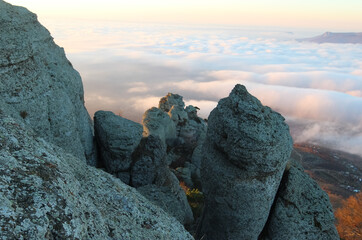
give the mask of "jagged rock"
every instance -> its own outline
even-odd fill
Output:
[[[264,227],[286,165],[292,149],[292,141],[289,133],[289,129],[281,115],[262,105],[259,100],[249,94],[244,86],[236,85],[228,97],[220,100],[217,107],[209,115],[207,136],[203,148],[204,157],[201,164],[201,172],[203,192],[205,197],[205,210],[203,215],[202,224],[199,230],[199,237],[203,236],[207,239],[257,239]]]
[[[184,167],[179,167],[175,169],[175,173],[178,178],[178,179],[182,179],[182,180],[186,185],[187,187],[192,188],[194,187],[194,185],[192,177],[192,167],[191,163],[187,162],[186,162]]]
[[[176,128],[174,123],[170,118],[167,113],[166,113],[155,107],[153,107],[145,112],[143,116],[143,122],[142,120],[144,131],[143,135],[146,137],[150,135],[154,135],[159,137],[164,144],[166,145],[166,141],[169,139],[175,139],[176,137]]]
[[[183,101],[183,97],[177,94],[168,93],[166,96],[161,98],[159,102],[159,109],[160,109],[165,112],[169,112],[173,106],[178,107],[182,109],[184,109],[185,105]]]
[[[179,182],[175,175],[165,166],[160,168],[158,172],[157,177],[154,184],[141,187],[137,189],[140,192],[149,200],[155,204],[159,206],[167,212],[172,216],[174,216],[177,220],[185,225],[189,224],[193,222],[193,214],[184,191],[180,188]]]
[[[115,173],[127,171],[129,170],[132,160],[132,154],[141,141],[142,137],[143,128],[141,124],[129,120],[116,115],[112,112],[106,111],[96,111],[94,118],[95,135],[99,146],[101,160],[105,166],[106,170],[111,173]]]
[[[334,225],[334,217],[332,208],[328,196],[318,185],[318,184],[305,173],[302,166],[294,160],[290,168],[285,171],[275,202],[275,204],[271,212],[268,223],[265,230],[266,235],[263,239],[278,239],[282,240],[297,239],[320,240],[336,240],[340,239]]]
[[[136,150],[133,155],[133,161],[131,171],[131,186],[138,187],[154,183],[158,171],[160,167],[166,165],[165,161],[166,151],[165,147],[157,136],[151,135],[150,136],[143,138],[140,144]]]
[[[202,144],[206,136],[206,132],[207,126],[205,121],[197,116],[197,107],[189,106],[185,107],[182,96],[177,94],[169,93],[165,97],[161,98],[159,105],[159,109],[163,111],[169,115],[174,124],[176,128],[176,138],[172,140],[172,144],[166,144],[170,147],[167,158],[173,168],[184,167],[185,162],[191,162],[191,159],[193,151],[196,147]]]
[[[73,69],[71,63],[67,60],[63,49],[57,46],[48,32],[37,20],[36,15],[21,7],[16,7],[0,0],[0,98],[12,105],[18,115],[22,117],[27,125],[32,127],[38,135],[55,144],[82,160],[96,166],[96,156],[93,145],[93,136],[90,118],[84,106],[83,87],[79,73]]]
[[[131,184],[148,199],[162,208],[172,216],[179,220],[182,224],[190,224],[193,220],[193,216],[185,194],[181,188],[177,179],[171,172],[167,165],[165,157],[166,157],[166,148],[160,139],[157,136],[151,135],[150,136],[143,138],[140,144],[133,155],[133,159],[131,175]]]
[[[22,119],[15,119],[8,116],[14,111],[0,100],[0,226],[2,239],[147,239],[193,239],[191,236],[175,218],[171,217],[158,207],[152,204],[134,189],[123,184],[120,180],[101,170],[89,166],[64,150],[37,137],[35,133],[24,124]]]

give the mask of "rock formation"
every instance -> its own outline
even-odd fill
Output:
[[[201,156],[199,150],[205,139],[207,126],[204,120],[197,116],[197,109],[199,108],[190,105],[185,108],[185,104],[183,101],[183,97],[177,94],[168,93],[165,97],[161,98],[159,104],[159,109],[167,113],[176,129],[176,138],[172,139],[168,139],[167,143],[168,147],[167,161],[170,166],[176,170],[175,172],[180,179],[185,182],[188,187],[197,187],[201,188],[200,181],[200,170]]]
[[[0,226],[2,239],[142,239],[192,239],[179,222],[159,208],[152,204],[134,189],[123,184],[120,180],[101,170],[89,166],[74,156],[65,152],[64,150],[37,137],[35,133],[26,126],[20,117],[16,119],[10,117],[8,113],[12,113],[18,111],[0,101],[0,210]]]
[[[186,225],[192,223],[194,219],[184,191],[180,187],[179,182],[175,175],[170,170],[166,161],[166,148],[161,139],[158,136],[150,135],[142,139],[141,143],[133,154],[133,161],[131,169],[131,186],[136,187],[138,191],[142,193],[145,197],[155,204],[159,206],[172,216],[173,216],[180,222]]]
[[[142,137],[143,129],[142,125],[116,115],[111,112],[99,111],[95,113],[94,120],[95,133],[99,149],[100,162],[105,166],[106,171],[121,179],[125,183],[135,188],[151,201],[163,208],[166,212],[175,217],[183,224],[190,224],[193,220],[192,212],[184,192],[181,188],[177,179],[168,167],[166,160],[166,139],[175,139],[175,126],[168,115],[157,108],[152,108],[145,113],[144,137]]]
[[[199,234],[207,239],[257,239],[266,223],[284,170],[292,149],[292,141],[289,133],[289,129],[281,115],[262,105],[259,100],[249,94],[243,86],[237,84],[228,97],[220,100],[217,107],[211,113],[208,120],[208,130],[203,150],[204,156],[201,169],[202,185],[205,198],[205,210]]]
[[[333,214],[326,194],[307,176],[295,161],[286,167],[292,145],[287,125],[281,115],[264,106],[240,85],[235,87],[228,98],[222,99],[210,115],[208,128],[206,136],[206,122],[197,116],[197,107],[185,106],[181,96],[171,93],[160,100],[159,108],[152,108],[144,114],[143,126],[108,112],[100,111],[95,114],[95,131],[103,165],[110,174],[88,165],[96,166],[97,162],[90,120],[83,103],[83,91],[80,77],[65,57],[64,51],[54,43],[48,31],[37,22],[35,15],[20,7],[14,7],[0,0],[0,221],[1,237],[7,239],[193,239],[180,223],[189,224],[193,222],[193,215],[175,173],[189,185],[200,185],[200,169],[202,186],[205,197],[205,208],[198,234],[203,239],[339,239],[333,224]]]
[[[94,166],[96,162],[93,144],[93,136],[90,118],[84,106],[83,88],[80,76],[73,68],[71,64],[65,57],[64,50],[56,45],[49,33],[37,20],[36,15],[21,7],[14,7],[0,0],[0,98],[13,107],[16,111],[16,115],[20,115],[26,124],[32,128],[39,136],[61,147],[70,153]]]
[[[339,236],[334,225],[334,217],[332,208],[328,196],[318,185],[318,184],[305,173],[303,167],[294,159],[290,164],[285,173],[275,201],[274,206],[270,214],[268,223],[265,230],[265,239],[278,239],[282,240],[297,239],[332,240],[338,240]]]
[[[111,112],[107,111],[99,111],[95,113],[94,120],[94,124],[95,134],[99,149],[100,161],[104,166],[108,172],[119,176],[128,185],[130,177],[129,174],[130,168],[132,161],[132,154],[139,144],[142,138],[143,127],[140,124],[118,116]]]
[[[47,30],[38,23],[35,15],[20,7],[15,7],[0,0],[0,184],[0,220],[1,238],[6,239],[181,239],[193,239],[177,220],[142,196],[137,190],[124,184],[118,179],[103,171],[87,165],[86,160],[89,164],[96,165],[93,144],[93,136],[89,117],[83,105],[83,90],[79,75],[71,66],[62,49],[56,46]],[[130,153],[138,144],[126,138],[125,134],[121,135],[120,144],[132,144],[125,146],[119,146],[130,168]],[[110,132],[101,124],[103,142],[107,142]],[[119,125],[123,127],[129,124],[142,133],[142,127],[123,120]],[[118,170],[118,161],[114,167]]]

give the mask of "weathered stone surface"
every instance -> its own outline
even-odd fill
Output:
[[[140,144],[136,150],[133,155],[133,161],[131,169],[131,186],[138,187],[154,183],[155,180],[160,167],[162,167],[166,165],[165,161],[166,151],[165,147],[157,136],[151,135],[150,136],[143,138]]]
[[[289,133],[289,129],[281,115],[262,105],[259,100],[249,94],[244,86],[236,85],[228,98],[221,99],[216,107],[209,116],[207,136],[203,148],[204,157],[201,164],[202,185],[205,198],[205,210],[199,234],[207,239],[257,239],[266,222],[284,170],[292,149],[292,141]]]
[[[0,0],[0,96],[6,103],[11,104],[27,125],[32,127],[38,135],[55,144],[84,161],[92,165],[96,165],[96,158],[93,145],[93,136],[90,118],[84,106],[83,87],[79,73],[73,69],[71,63],[67,60],[63,49],[57,46],[48,32],[37,20],[36,15],[21,7],[16,7]]]
[[[129,120],[116,115],[112,112],[106,111],[98,111],[95,113],[94,120],[95,135],[99,148],[101,160],[108,172],[112,173],[116,173],[129,170],[132,160],[132,154],[141,141],[142,137],[143,128],[141,124]]]
[[[193,214],[184,191],[180,188],[179,182],[175,175],[165,166],[158,170],[157,177],[154,184],[141,187],[136,190],[140,191],[148,200],[159,206],[171,215],[175,217],[178,221],[184,224],[189,224],[193,222]]]
[[[169,93],[165,97],[161,98],[159,105],[159,109],[163,111],[169,115],[175,126],[176,130],[176,138],[170,139],[166,141],[168,148],[167,162],[171,165],[172,168],[183,167],[186,163],[190,163],[194,149],[199,146],[202,145],[206,136],[207,125],[205,121],[197,116],[197,112],[198,108],[190,105],[185,108],[182,96],[177,94]],[[191,183],[189,187],[194,186]],[[199,178],[195,180],[199,182]]]
[[[8,116],[14,111],[0,99],[0,226],[2,239],[142,239],[193,239],[176,219],[171,217],[158,207],[152,204],[134,189],[123,184],[120,180],[101,170],[90,167],[62,149],[40,138],[24,124],[22,119],[15,119]]]
[[[334,225],[334,217],[332,208],[328,196],[318,185],[318,184],[305,173],[302,166],[294,160],[291,166],[284,174],[277,196],[275,203],[270,215],[266,230],[264,239],[277,239],[284,240],[297,239],[320,240],[338,240],[339,236]]]
[[[177,94],[168,93],[166,96],[161,98],[159,102],[159,109],[160,109],[165,112],[169,112],[173,106],[178,107],[182,109],[184,109],[185,105],[183,101],[183,97]]]
[[[143,138],[140,144],[133,155],[133,159],[131,175],[131,186],[137,187],[138,190],[148,199],[162,208],[172,216],[179,220],[182,224],[190,224],[193,220],[193,215],[184,192],[181,188],[178,180],[168,167],[166,161],[166,148],[158,136],[151,135],[150,136]]]
[[[142,120],[144,131],[143,135],[146,137],[150,135],[154,135],[159,137],[164,144],[166,144],[166,140],[171,139],[175,139],[176,137],[176,128],[174,123],[170,118],[167,113],[166,113],[159,109],[155,107],[153,107],[145,112],[143,116],[143,122]]]

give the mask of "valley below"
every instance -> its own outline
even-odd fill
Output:
[[[291,157],[300,161],[308,174],[319,184],[322,189],[328,193],[331,202],[334,209],[335,210],[341,206],[343,200],[361,191],[362,179],[362,159],[360,156],[315,145],[304,143],[302,144],[294,144],[294,148]]]

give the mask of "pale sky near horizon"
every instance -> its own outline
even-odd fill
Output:
[[[181,23],[192,24],[226,24],[254,26],[273,26],[294,28],[316,28],[323,29],[327,31],[361,31],[362,21],[362,0],[295,0],[291,1],[283,0],[256,0],[252,1],[230,0],[138,0],[129,1],[121,0],[106,0],[100,1],[86,0],[55,0],[51,1],[41,0],[8,0],[9,3],[26,7],[37,14],[40,19],[59,18],[76,18],[102,20],[117,20],[131,22]]]

